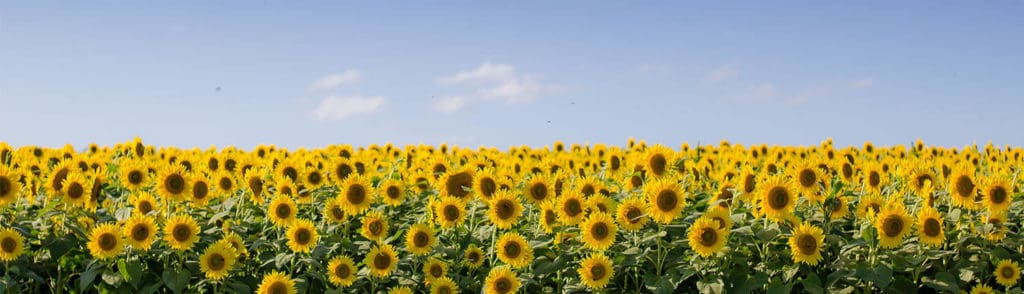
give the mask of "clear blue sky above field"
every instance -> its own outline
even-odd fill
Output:
[[[629,136],[674,146],[686,142],[811,145],[831,136],[838,145],[859,145],[867,139],[881,145],[908,144],[919,137],[929,144],[956,146],[978,143],[1024,145],[1024,1],[833,2],[620,2],[570,1],[456,2],[433,1],[352,3],[300,1],[120,1],[81,2],[7,1],[0,3],[0,140],[13,145],[113,144],[141,136],[146,143],[185,146],[233,145],[248,148],[264,142],[295,148],[339,143],[454,144],[473,146],[545,145],[555,141],[624,144]]]

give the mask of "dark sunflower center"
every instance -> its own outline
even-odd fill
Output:
[[[225,257],[219,253],[212,253],[208,258],[208,266],[210,270],[214,271],[218,271],[224,269],[226,262]]]
[[[370,223],[368,227],[371,234],[376,236],[381,234],[382,233],[382,229],[383,227],[380,221],[374,221]]]
[[[429,244],[430,238],[430,236],[425,232],[421,231],[417,231],[413,236],[413,242],[416,247],[425,247]]]
[[[881,208],[879,204],[877,203],[869,203],[868,207],[869,211],[869,212],[877,214],[878,213],[879,213]]]
[[[756,184],[756,177],[753,175],[746,175],[744,178],[744,183],[743,185],[744,193],[751,193],[755,190]]]
[[[109,251],[114,249],[117,245],[117,238],[114,234],[110,233],[103,233],[98,238],[98,244],[100,248],[104,251]]]
[[[347,191],[346,195],[348,202],[355,205],[359,205],[363,203],[366,199],[366,192],[365,188],[361,185],[351,185]]]
[[[564,212],[570,217],[574,217],[582,213],[582,206],[578,199],[573,198],[566,201],[565,206]]]
[[[903,231],[904,226],[903,219],[896,215],[888,215],[883,221],[883,232],[886,236],[891,238],[896,237]]]
[[[335,205],[331,207],[330,212],[332,216],[335,220],[339,220],[344,219],[345,215],[345,212],[339,206]]]
[[[714,245],[718,238],[717,231],[711,228],[703,228],[699,236],[700,238],[699,242],[701,245],[709,247]]]
[[[353,168],[347,164],[341,164],[336,167],[335,171],[338,180],[344,179],[348,177],[353,171]]]
[[[712,217],[712,219],[716,221],[719,225],[719,229],[723,229],[725,228],[727,223],[725,219],[721,217],[717,216]]]
[[[718,199],[723,201],[719,203],[719,206],[726,208],[731,204],[731,201],[734,195],[732,191],[724,187],[718,195]]]
[[[631,186],[634,187],[640,187],[643,185],[643,181],[641,177],[637,175],[633,175],[635,176],[631,176],[630,181]]]
[[[204,199],[208,196],[209,192],[209,187],[205,182],[197,181],[193,186],[193,197],[198,200],[200,200]]]
[[[590,268],[590,273],[593,278],[593,280],[600,280],[604,278],[607,272],[603,265],[595,265]]]
[[[601,241],[608,238],[610,228],[607,223],[601,222],[597,222],[590,227],[590,232],[594,239]]]
[[[1008,194],[1007,190],[1001,186],[996,186],[989,190],[989,195],[990,201],[994,204],[1002,204],[1006,202]]]
[[[552,210],[549,209],[544,211],[544,219],[545,223],[550,225],[555,223],[557,219],[556,213]]]
[[[811,255],[816,253],[818,245],[816,240],[813,235],[807,234],[803,234],[805,235],[800,235],[797,239],[797,247],[799,252],[803,255]]]
[[[1015,275],[1016,273],[1012,267],[1008,266],[1005,266],[1000,269],[1000,276],[1004,279],[1012,279]]]
[[[660,154],[655,154],[650,158],[649,163],[650,168],[652,173],[660,176],[666,172],[667,161],[664,155]]]
[[[378,253],[375,257],[374,255],[373,264],[374,268],[380,270],[384,270],[388,269],[391,265],[391,257],[384,253]]]
[[[301,228],[296,231],[295,236],[296,243],[300,245],[305,245],[310,243],[312,236],[311,232],[307,229],[305,228]]]
[[[298,178],[298,174],[297,170],[293,167],[285,167],[283,170],[283,175],[287,177],[291,180],[294,181]]]
[[[130,184],[133,185],[138,185],[142,184],[143,178],[143,174],[141,171],[137,170],[133,170],[129,172],[127,177]]]
[[[640,221],[639,217],[643,214],[642,212],[638,207],[632,206],[628,208],[627,207],[626,214],[627,220],[632,224],[638,223]]]
[[[233,184],[230,178],[224,177],[220,179],[218,183],[221,190],[228,191],[232,189],[233,188]]]
[[[790,201],[790,197],[789,192],[786,188],[777,186],[769,190],[768,197],[768,204],[772,209],[777,210],[782,209],[788,206]]]
[[[916,183],[918,187],[924,187],[926,183],[930,182],[934,182],[931,176],[927,174],[921,174],[916,177]],[[971,180],[965,176],[957,180],[959,184],[962,180],[967,179],[970,184],[970,190],[973,191],[974,183],[969,181]],[[965,194],[962,195],[968,195],[971,193],[969,192]],[[960,187],[958,187],[958,191],[960,191]]]
[[[497,183],[491,178],[488,177],[480,179],[480,187],[481,189],[480,193],[486,197],[489,197],[495,193],[497,189]]]
[[[972,179],[966,175],[962,175],[958,177],[955,183],[955,189],[959,197],[964,198],[971,197],[973,192],[974,192],[975,186]]]
[[[386,196],[391,199],[399,199],[401,196],[401,192],[399,188],[395,186],[388,186],[386,189]]]
[[[880,174],[876,171],[870,171],[868,177],[868,184],[872,187],[878,187],[880,184],[881,179],[880,178]]]
[[[71,199],[78,199],[84,196],[84,188],[80,183],[74,182],[69,184],[67,188],[67,197]]]
[[[446,205],[443,209],[443,214],[446,221],[452,222],[456,221],[460,217],[460,213],[458,208],[453,205]]]
[[[138,203],[139,211],[145,214],[153,210],[153,204],[148,201],[141,201]]]
[[[164,181],[164,187],[172,194],[179,194],[184,192],[185,186],[185,181],[182,175],[176,174],[171,174],[166,177]]]
[[[843,163],[841,171],[844,178],[851,178],[853,175],[853,170],[852,166],[848,163]]]
[[[468,195],[470,192],[463,189],[463,187],[472,187],[472,175],[467,172],[459,172],[449,177],[446,183],[446,190],[448,194],[457,197],[462,198]]]
[[[530,197],[537,201],[543,201],[547,196],[547,186],[541,183],[536,183],[530,187]]]
[[[268,291],[267,292],[271,294],[287,294],[289,291],[288,287],[284,282],[280,281],[276,281],[268,287]]]
[[[192,232],[188,225],[182,224],[178,224],[173,227],[172,231],[172,235],[175,240],[179,242],[184,242],[190,239],[192,235]]]
[[[286,219],[292,216],[292,210],[290,206],[282,203],[277,205],[274,211],[275,212],[275,216],[280,219]]]
[[[494,289],[499,293],[503,294],[508,293],[511,291],[512,285],[511,281],[509,281],[507,277],[502,277],[497,279],[494,283]]]
[[[508,242],[504,247],[505,255],[510,258],[513,259],[520,257],[521,249],[518,243],[514,242]]]
[[[341,264],[336,267],[334,271],[335,276],[341,279],[345,279],[349,277],[351,274],[351,270],[347,265],[343,264]]]
[[[923,231],[925,236],[932,237],[938,237],[941,232],[941,228],[940,224],[938,220],[934,218],[929,218],[924,221]]]
[[[65,169],[61,169],[54,173],[51,183],[51,188],[58,191],[63,189],[63,182],[67,177],[69,170]]]
[[[679,201],[678,196],[674,191],[670,190],[663,190],[656,196],[656,205],[660,211],[665,212],[671,211],[675,209]]]
[[[139,242],[145,241],[150,235],[150,231],[145,225],[139,224],[133,227],[131,231],[131,237],[134,241]]]
[[[440,278],[443,274],[443,268],[440,266],[435,264],[430,267],[429,272],[432,277],[436,278]]]
[[[467,260],[471,263],[475,263],[482,259],[480,253],[475,251],[471,251],[466,254],[466,256]]]
[[[514,203],[510,200],[504,199],[497,203],[495,210],[496,214],[500,220],[507,220],[513,217],[515,211],[514,207]]]
[[[260,196],[262,195],[263,187],[263,183],[261,179],[257,178],[250,178],[248,182],[249,187],[253,192],[255,196]]]
[[[610,160],[609,161],[609,165],[610,169],[614,171],[619,169],[621,166],[621,161],[618,156],[611,156]]]
[[[17,248],[17,241],[13,238],[9,237],[1,239],[0,242],[0,250],[1,250],[6,253],[13,253]]]
[[[813,170],[809,169],[804,169],[799,172],[798,178],[800,185],[805,188],[809,188],[816,184],[817,180],[817,175]]]
[[[322,181],[322,176],[319,172],[315,172],[315,171],[308,174],[306,179],[308,183],[315,186],[316,185],[320,184]]]

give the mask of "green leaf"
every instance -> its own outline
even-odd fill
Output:
[[[806,292],[817,294],[824,293],[824,289],[821,281],[817,274],[809,273],[806,278],[803,279],[802,283],[804,287]]]
[[[185,289],[190,278],[191,274],[188,269],[184,268],[179,269],[165,269],[162,275],[163,282],[175,293],[181,293]]]
[[[936,274],[934,278],[930,277],[922,277],[922,284],[929,287],[940,291],[944,291],[954,293],[959,293],[960,289],[957,281],[957,277],[952,274],[948,272],[941,272]]]
[[[793,285],[792,283],[783,283],[779,280],[774,280],[769,285],[767,291],[768,294],[784,294],[791,293]]]
[[[857,265],[856,275],[863,280],[871,282],[880,289],[886,289],[892,281],[892,270],[888,265],[880,264],[873,268],[870,268],[865,262]]]
[[[728,291],[730,293],[751,293],[755,290],[760,289],[767,283],[769,279],[768,275],[762,272],[759,272],[754,275],[746,279],[741,283],[736,284],[737,287],[733,288]]]
[[[83,292],[91,286],[96,277],[101,271],[102,267],[99,263],[94,260],[90,264],[84,272],[82,272],[79,278],[79,291]]]

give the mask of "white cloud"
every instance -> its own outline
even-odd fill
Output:
[[[871,87],[874,83],[874,79],[872,78],[861,78],[850,83],[849,87],[852,89],[860,90],[861,89],[865,89]]]
[[[778,91],[775,85],[771,83],[762,83],[755,85],[751,86],[743,92],[739,94],[732,97],[731,100],[746,101],[767,101],[772,99],[776,96]]]
[[[708,73],[703,82],[706,84],[713,84],[728,80],[737,78],[740,74],[737,64],[727,64],[722,66],[721,66]]]
[[[477,90],[476,97],[487,99],[497,99],[509,104],[528,102],[546,93],[554,91],[559,87],[545,84],[540,76],[519,73],[514,66],[506,64],[495,64],[486,62],[474,69],[461,71],[455,74],[438,78],[437,83],[445,85],[467,85],[481,87]],[[462,100],[473,98],[467,97]]]
[[[323,77],[313,82],[309,87],[309,91],[315,91],[330,90],[345,84],[351,84],[359,81],[361,77],[361,73],[356,70],[350,69],[341,73],[333,74]]]
[[[371,97],[355,96],[332,96],[324,99],[314,112],[315,117],[322,121],[328,121],[341,120],[356,115],[366,115],[378,112],[385,102],[384,97],[375,96]]]
[[[796,95],[787,98],[783,101],[786,105],[791,106],[797,106],[802,104],[806,102],[812,98],[817,97],[826,96],[832,93],[832,87],[825,85],[821,85],[805,89]]]
[[[452,113],[457,112],[466,106],[468,102],[468,98],[464,96],[446,96],[444,97],[440,97],[436,103],[435,101],[434,108],[435,110],[442,113]]]

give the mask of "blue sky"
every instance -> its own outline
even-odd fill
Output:
[[[513,2],[439,1],[352,3],[301,1],[112,1],[88,2],[8,1],[0,4],[0,140],[13,145],[113,144],[141,136],[147,143],[185,147],[234,145],[245,149],[263,143],[295,148],[341,143],[452,144],[471,146],[545,145],[552,142],[624,144],[629,136],[677,147],[682,142],[811,145],[831,136],[838,145],[859,145],[867,139],[881,145],[908,144],[919,137],[929,144],[956,146],[986,143],[1024,145],[1024,80],[1019,72],[1024,66],[1024,1],[834,2],[675,2],[517,1]]]

